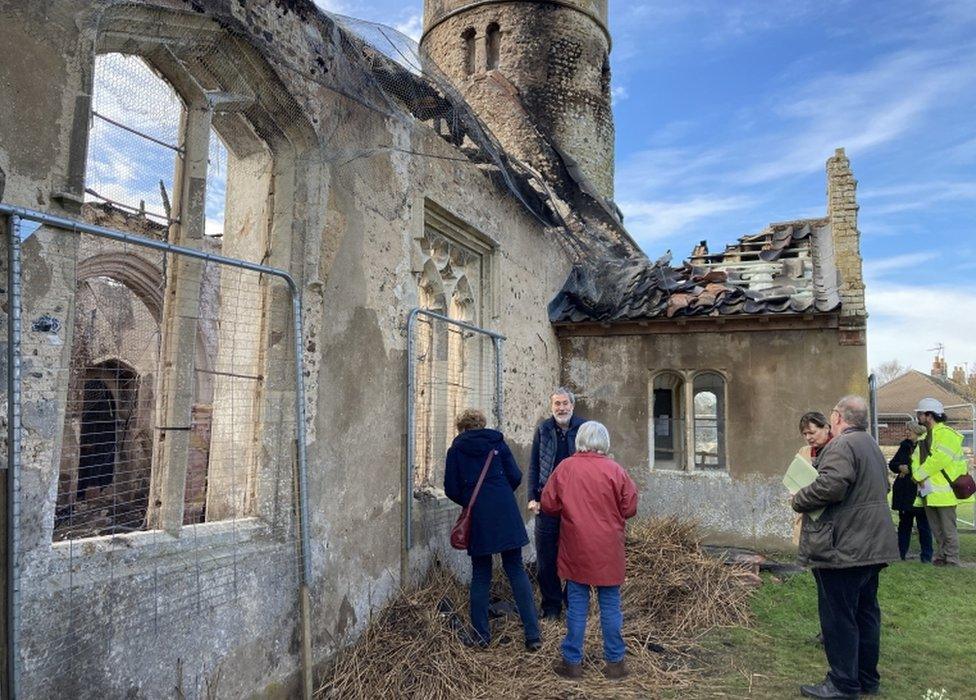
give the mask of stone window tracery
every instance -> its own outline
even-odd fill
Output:
[[[455,436],[454,423],[460,412],[469,407],[477,407],[490,416],[492,407],[482,404],[492,392],[486,371],[490,361],[490,349],[482,336],[460,326],[421,316],[416,337],[415,434],[415,488],[441,488],[445,451]],[[459,228],[445,214],[428,210],[423,234],[416,242],[420,258],[418,278],[418,303],[420,307],[455,320],[478,326],[482,324],[490,249]]]
[[[726,379],[719,373],[711,370],[695,371],[666,370],[654,374],[651,383],[651,422],[649,429],[650,462],[653,469],[685,471],[719,471],[727,468],[726,451]]]

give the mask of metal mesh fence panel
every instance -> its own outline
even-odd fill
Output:
[[[193,668],[194,658],[212,658],[221,638],[254,617],[293,618],[298,596],[300,558],[297,543],[295,463],[297,442],[295,352],[291,291],[283,278],[211,259],[207,261],[140,245],[135,237],[122,241],[44,226],[24,246],[24,292],[20,300],[25,326],[19,354],[33,370],[22,374],[22,392],[31,405],[48,407],[25,417],[24,468],[35,488],[50,464],[56,496],[48,502],[29,492],[20,536],[33,586],[22,593],[21,683],[31,697],[97,696],[97,685],[86,690],[85,678],[95,666],[108,675],[132,658],[151,658],[151,649],[179,639],[188,674],[182,693],[195,697],[192,674],[207,676],[214,668]],[[33,437],[41,420],[61,422],[58,442]],[[47,288],[29,282],[42,269],[51,281]],[[267,592],[267,579],[273,580],[277,599],[257,598]]]
[[[428,544],[436,550],[449,549],[448,534],[461,508],[444,497],[443,487],[446,453],[457,433],[456,420],[467,409],[476,409],[484,414],[489,427],[500,428],[502,417],[500,364],[501,338],[486,330],[424,310],[415,310],[409,325],[410,340],[408,400],[410,404],[408,434],[408,458],[414,509],[411,544]]]
[[[86,201],[110,202],[119,208],[132,212],[141,212],[156,221],[168,221],[176,160],[181,151],[180,124],[183,105],[177,93],[138,56],[111,53],[95,56],[94,79],[86,177]]]
[[[180,658],[213,657],[222,640],[237,639],[294,603],[294,520],[295,366],[293,325],[281,319],[290,294],[278,277],[85,234],[45,228],[25,244],[24,345],[24,387],[32,414],[25,416],[24,447],[26,514],[20,527],[26,580],[44,582],[24,595],[23,676],[38,695],[70,694],[83,685],[85,669],[101,664],[98,677],[139,678],[126,651],[165,638],[184,640]],[[89,223],[158,241],[173,240],[244,261],[287,267],[301,254],[273,249],[272,232],[287,209],[287,175],[306,176],[308,164],[338,166],[379,154],[440,160],[471,168],[510,192],[547,226],[562,226],[553,194],[538,173],[508,156],[456,90],[412,41],[388,27],[317,12],[306,3],[207,4],[196,12],[175,12],[171,5],[109,1],[79,12],[79,20],[95,32],[92,55],[77,58],[93,75],[82,217]],[[418,492],[438,489],[457,411],[471,405],[500,417],[495,370],[500,345],[478,329],[459,332],[430,323],[425,369],[424,410],[423,460]],[[456,511],[432,505],[421,520],[423,538],[440,537]],[[355,120],[378,118],[390,126],[353,139],[331,120]],[[281,596],[256,608],[248,593],[257,578],[272,579]],[[254,29],[271,20],[289,28],[279,35]]]

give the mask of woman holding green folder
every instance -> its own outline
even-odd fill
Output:
[[[828,419],[822,413],[814,411],[805,413],[799,420],[799,432],[807,444],[798,451],[798,456],[813,464],[816,457],[830,441],[832,436]],[[793,533],[793,543],[798,546],[800,530],[802,522],[802,514],[795,514]]]
[[[803,415],[799,422],[799,429],[801,435],[807,443],[807,447],[801,449],[800,454],[808,458],[811,463],[833,437],[827,418],[821,412],[808,412]]]

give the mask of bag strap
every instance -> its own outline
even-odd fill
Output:
[[[494,449],[489,452],[477,483],[468,504],[467,508],[472,508],[475,502],[489,467],[495,454],[497,454],[497,450]]]
[[[955,480],[951,479],[950,478],[945,470],[946,469],[941,469],[940,471],[947,483],[950,487],[953,485]]]

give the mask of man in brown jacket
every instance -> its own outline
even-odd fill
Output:
[[[877,598],[879,572],[887,563],[898,559],[897,537],[886,499],[888,486],[886,462],[875,440],[867,433],[868,409],[866,401],[859,396],[846,396],[839,401],[829,417],[835,437],[813,461],[819,475],[815,481],[795,494],[792,503],[794,511],[804,513],[799,545],[799,562],[811,568],[817,583],[819,611],[825,651],[830,669],[823,683],[800,686],[802,695],[815,698],[851,698],[878,693],[880,677],[877,668],[880,644],[880,610]],[[815,520],[812,513],[820,509],[824,510]]]

